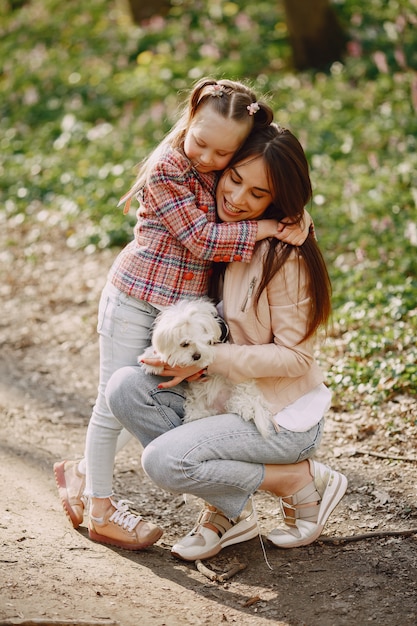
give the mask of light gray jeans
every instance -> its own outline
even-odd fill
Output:
[[[171,389],[158,389],[158,384],[163,378],[145,374],[140,366],[121,368],[112,376],[107,386],[106,397],[111,410],[127,430],[139,439],[145,449],[142,454],[142,465],[146,473],[157,485],[173,493],[188,493],[200,497],[224,512],[227,517],[233,518],[239,515],[250,497],[264,480],[264,464],[290,464],[300,462],[313,455],[321,441],[324,419],[306,432],[294,432],[281,428],[278,433],[271,422],[268,439],[262,437],[252,421],[247,422],[235,414],[216,415],[183,424],[184,383]]]
[[[151,342],[151,327],[159,311],[148,303],[133,298],[122,292],[108,282],[103,290],[99,305],[98,324],[100,355],[100,373],[97,397],[90,420],[87,432],[85,451],[86,467],[86,494],[95,497],[104,498],[112,495],[113,474],[115,454],[132,436],[122,430],[122,426],[109,409],[105,396],[106,385],[112,374],[119,368],[137,363],[137,358]]]

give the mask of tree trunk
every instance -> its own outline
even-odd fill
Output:
[[[170,0],[152,0],[152,3],[148,0],[128,0],[129,9],[133,20],[135,24],[139,24],[143,21],[155,15],[166,15],[171,7]]]
[[[296,69],[301,70],[310,68],[325,69],[333,62],[341,59],[345,48],[346,40],[345,34],[330,4],[330,0],[283,0],[286,16],[286,21],[293,54],[293,64]]]

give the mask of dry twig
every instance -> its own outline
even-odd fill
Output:
[[[216,582],[223,582],[229,579],[237,573],[245,569],[247,565],[240,563],[232,563],[230,567],[222,574],[218,574],[203,564],[201,560],[196,560],[195,562],[197,570],[209,579]]]
[[[218,576],[218,582],[222,582],[229,579],[234,576],[234,575],[240,571],[244,570],[246,568],[246,564],[238,563],[236,563],[231,565],[231,567],[222,574]]]
[[[364,450],[355,450],[355,454],[363,455],[367,455],[379,458],[391,460],[395,460],[407,462],[417,462],[417,457],[408,457],[391,455],[383,453],[376,452]]]
[[[260,596],[255,596],[253,597],[248,599],[243,605],[245,607],[249,607],[258,602],[262,600],[261,599]]]
[[[212,570],[204,565],[201,560],[196,560],[195,563],[197,570],[209,579],[213,581],[217,581],[218,577],[217,573]]]
[[[380,531],[361,534],[343,537],[322,537],[317,540],[322,543],[337,545],[344,543],[359,541],[367,539],[381,538],[386,537],[396,537],[400,536],[407,537],[412,535],[417,534],[417,529],[411,529],[399,531]]]

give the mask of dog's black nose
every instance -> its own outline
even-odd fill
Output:
[[[192,357],[194,361],[196,361],[200,359],[201,358],[201,354],[199,353],[194,353]]]

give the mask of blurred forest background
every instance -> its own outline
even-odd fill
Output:
[[[314,195],[310,209],[333,282],[334,317],[332,327],[318,354],[334,392],[334,408],[347,411],[365,406],[376,415],[382,403],[417,393],[417,0],[336,0],[330,4],[345,39],[338,59],[298,70],[285,3],[278,0],[171,0],[159,13],[134,24],[128,3],[121,0],[68,0],[0,0],[0,221],[30,229],[32,242],[52,226],[64,233],[67,247],[84,249],[86,254],[108,247],[120,247],[133,237],[134,211],[127,217],[115,205],[134,179],[137,163],[144,158],[176,120],[179,106],[195,80],[206,75],[248,80],[259,94],[266,94],[281,124],[290,128],[301,140],[311,165]],[[29,244],[25,252],[29,264],[33,255]],[[416,416],[407,414],[404,419],[416,421]]]

